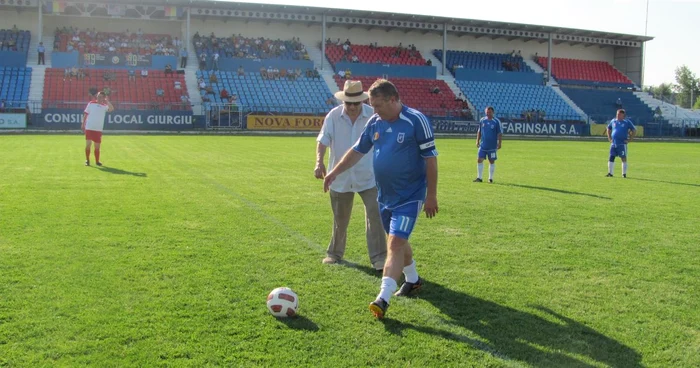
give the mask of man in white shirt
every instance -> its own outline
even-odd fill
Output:
[[[85,153],[86,157],[85,166],[90,166],[90,152],[93,141],[95,144],[94,153],[97,166],[102,166],[100,159],[100,149],[102,134],[104,127],[105,116],[107,112],[113,112],[114,108],[103,91],[97,94],[97,99],[89,102],[84,111],[84,115],[81,130],[85,133],[86,143]]]
[[[327,256],[323,260],[323,264],[332,264],[340,262],[343,258],[346,246],[347,230],[353,206],[354,194],[359,193],[365,207],[366,239],[370,261],[375,270],[382,271],[386,257],[386,238],[380,216],[377,198],[378,194],[373,169],[373,155],[366,155],[354,167],[338,176],[329,189],[334,220],[331,240],[327,250]],[[346,80],[344,90],[336,93],[335,97],[344,103],[330,111],[327,115],[317,139],[315,177],[322,180],[326,174],[324,158],[327,147],[330,147],[329,162],[329,171],[333,168],[360,137],[368,121],[374,112],[370,106],[362,103],[370,97],[364,92],[360,81]]]

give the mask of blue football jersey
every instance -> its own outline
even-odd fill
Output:
[[[502,133],[500,120],[498,118],[488,119],[487,117],[483,117],[480,121],[479,126],[481,133],[480,149],[484,151],[492,151],[497,150],[498,135]]]
[[[608,125],[607,129],[611,131],[612,144],[616,145],[620,145],[625,144],[625,141],[628,140],[629,130],[636,131],[636,128],[630,120],[626,119],[621,121],[616,119],[612,119]]]
[[[437,156],[432,127],[427,117],[417,110],[403,106],[398,119],[392,122],[385,121],[375,114],[368,122],[363,133],[353,148],[360,153],[366,154],[373,148],[374,160],[373,165],[378,191],[378,200],[384,207],[393,208],[411,201],[425,199],[427,187],[425,158]]]

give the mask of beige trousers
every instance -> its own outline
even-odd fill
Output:
[[[358,193],[363,201],[365,208],[366,238],[369,257],[371,263],[375,269],[383,269],[386,257],[386,235],[381,221],[377,199],[377,188],[372,188]],[[347,231],[353,206],[354,192],[349,192],[343,193],[330,190],[331,204],[334,216],[334,220],[331,240],[327,250],[327,256],[339,260],[343,258],[346,247]]]

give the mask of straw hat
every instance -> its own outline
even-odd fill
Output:
[[[360,81],[350,80],[346,80],[344,86],[343,91],[336,92],[335,96],[338,100],[346,102],[361,102],[369,99],[369,95],[363,91],[362,83]]]

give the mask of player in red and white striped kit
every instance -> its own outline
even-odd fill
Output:
[[[95,158],[96,166],[102,166],[100,159],[100,147],[102,139],[102,132],[104,127],[105,113],[114,111],[114,108],[103,91],[97,94],[97,99],[89,102],[84,111],[84,115],[81,129],[85,134],[86,142],[85,153],[86,157],[85,166],[90,166],[90,152],[93,141],[95,144],[94,152]]]

